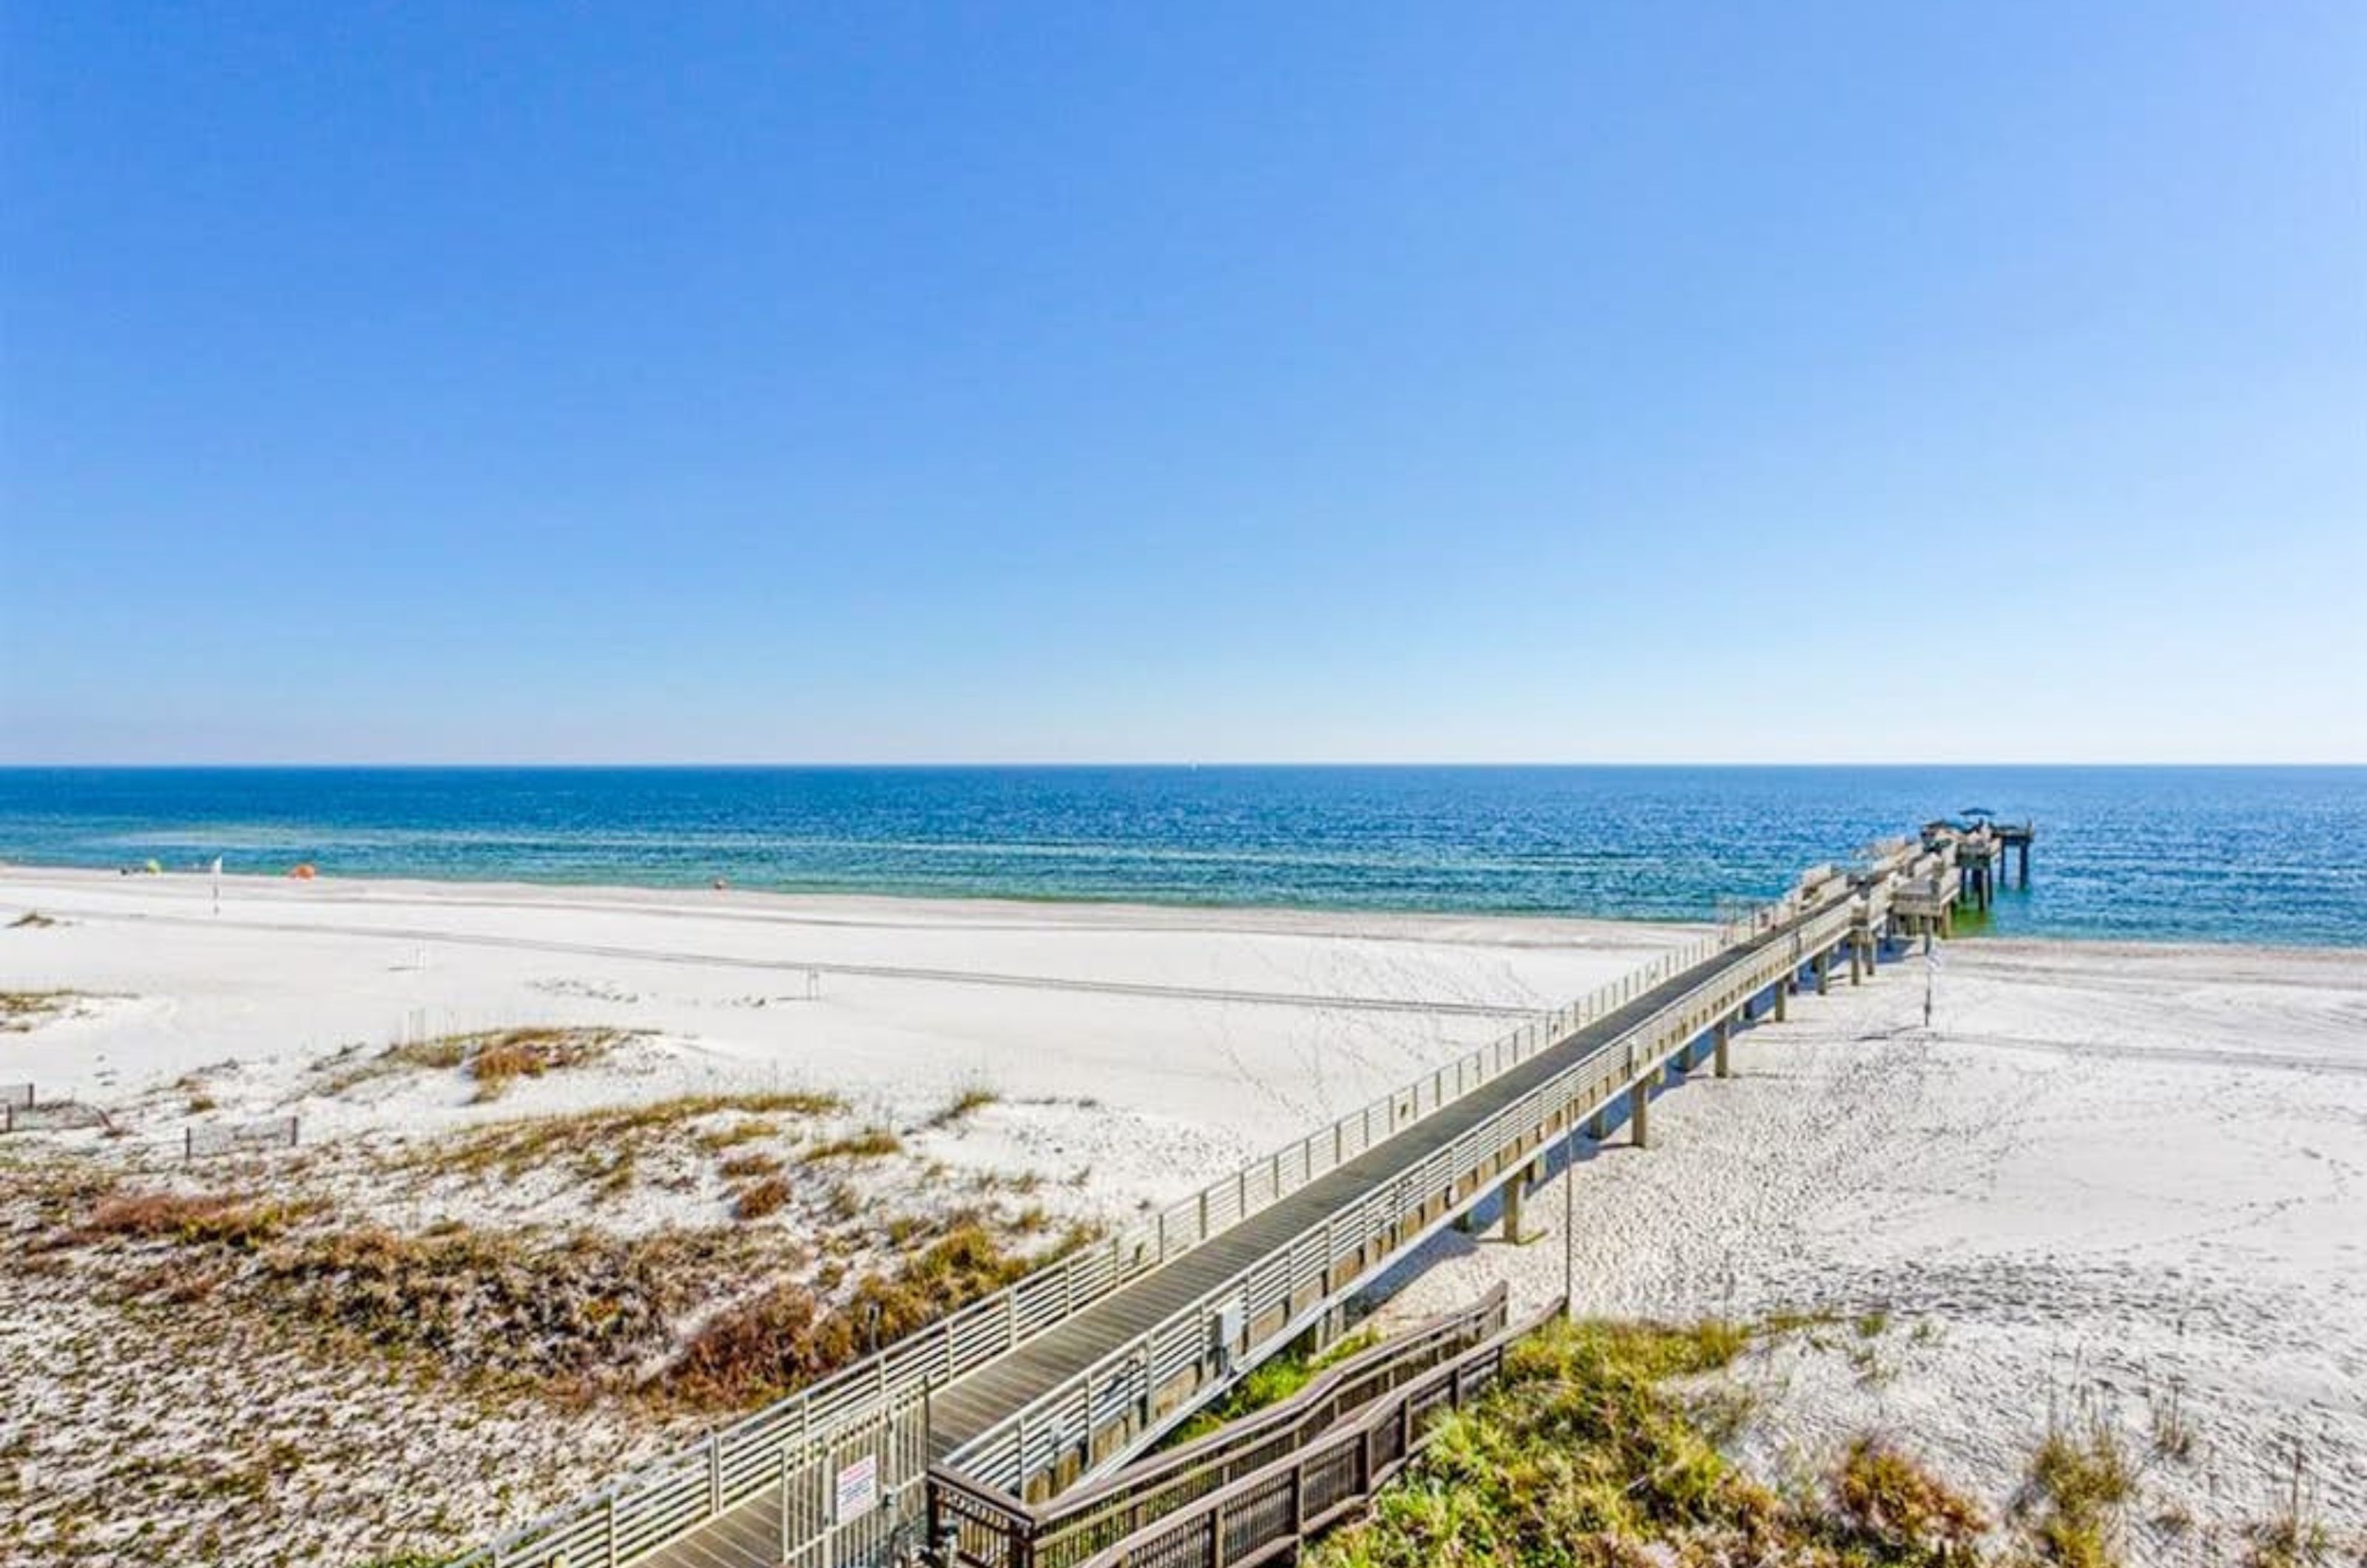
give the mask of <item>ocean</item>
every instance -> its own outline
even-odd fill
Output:
[[[1802,869],[1934,818],[1978,808],[2037,824],[2031,887],[2001,896],[1988,929],[2004,934],[2367,946],[2367,768],[1740,767],[1118,767],[0,769],[0,862],[110,867],[157,862],[272,874],[306,861],[327,874],[700,886],[719,876],[739,887],[798,891],[1701,919],[1727,898],[1776,895]]]

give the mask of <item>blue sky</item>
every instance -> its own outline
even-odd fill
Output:
[[[1372,760],[2362,760],[2367,749],[2367,12],[2353,3],[1902,6],[5,6],[0,25],[0,761]]]

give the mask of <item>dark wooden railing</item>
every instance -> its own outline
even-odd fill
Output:
[[[1458,1405],[1494,1380],[1505,1348],[1561,1311],[1559,1306],[1508,1331],[1505,1292],[1501,1284],[1478,1303],[1345,1360],[1286,1401],[1036,1508],[943,1466],[931,1472],[932,1537],[950,1543],[962,1568],[1069,1568],[1128,1562],[1240,1564],[1235,1551],[1265,1550],[1283,1541],[1282,1524],[1309,1532],[1331,1522],[1350,1503],[1364,1500],[1421,1446],[1432,1413]],[[1195,1540],[1209,1550],[1223,1542],[1222,1558],[1195,1553]]]
[[[1286,1459],[1253,1472],[1094,1554],[1081,1568],[1251,1568],[1265,1562],[1293,1561],[1305,1542],[1358,1512],[1432,1440],[1441,1416],[1463,1407],[1498,1382],[1512,1347],[1564,1313],[1560,1303],[1414,1380]]]

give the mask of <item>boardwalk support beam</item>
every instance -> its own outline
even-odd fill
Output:
[[[1523,1227],[1523,1203],[1527,1174],[1524,1169],[1504,1184],[1502,1191],[1502,1239],[1508,1244],[1520,1246],[1538,1238],[1535,1235],[1524,1234]]]

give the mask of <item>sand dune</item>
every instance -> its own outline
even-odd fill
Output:
[[[924,1205],[968,1172],[1051,1182],[1059,1217],[1113,1217],[1180,1193],[1694,934],[1585,921],[910,901],[418,884],[229,883],[218,917],[204,878],[0,869],[0,990],[75,992],[54,1015],[0,1035],[0,1080],[111,1107],[122,1131],[17,1137],[0,1177],[53,1147],[185,1182],[174,1161],[184,1128],[291,1112],[338,1207],[395,1224],[587,1224],[627,1235],[726,1223],[729,1196],[709,1179],[655,1179],[596,1201],[555,1177],[453,1188],[389,1183],[401,1151],[493,1122],[703,1093],[806,1088],[846,1096],[845,1125],[899,1128],[912,1159],[867,1178],[880,1204]],[[2271,1510],[2299,1462],[2312,1507],[2339,1526],[2367,1524],[2367,966],[2355,953],[1981,942],[1945,948],[1928,1032],[1920,958],[1744,1036],[1731,1081],[1696,1078],[1656,1109],[1654,1148],[1591,1150],[1578,1170],[1578,1267],[1587,1311],[1670,1317],[1825,1313],[1832,1322],[1757,1356],[1749,1372],[1767,1396],[1748,1441],[1753,1462],[1779,1475],[1868,1427],[1890,1432],[1996,1503],[2051,1415],[2115,1421],[2146,1461],[2136,1556],[2172,1563]],[[241,1327],[220,1364],[87,1354],[108,1333],[72,1292],[28,1279],[13,1287],[0,1361],[9,1397],[19,1483],[0,1488],[0,1541],[110,1472],[108,1445],[160,1385],[223,1418],[154,1424],[144,1440],[166,1455],[268,1453],[279,1426],[343,1399],[347,1462],[260,1483],[292,1561],[344,1562],[401,1541],[453,1546],[563,1496],[679,1434],[616,1412],[561,1418],[516,1402],[463,1411],[447,1393],[315,1370]],[[450,1071],[357,1077],[322,1070],[425,1035],[533,1024],[629,1031],[606,1057],[482,1099]],[[1559,1185],[1527,1205],[1546,1241],[1521,1248],[1449,1234],[1403,1273],[1388,1317],[1421,1315],[1509,1278],[1523,1304],[1561,1289]],[[275,1389],[303,1404],[243,1411],[244,1368],[275,1357]],[[199,1506],[118,1481],[120,1508],[152,1507],[165,1526]],[[933,1114],[967,1089],[991,1091],[993,1105],[952,1125]],[[423,1483],[390,1502],[368,1477],[399,1470]]]

